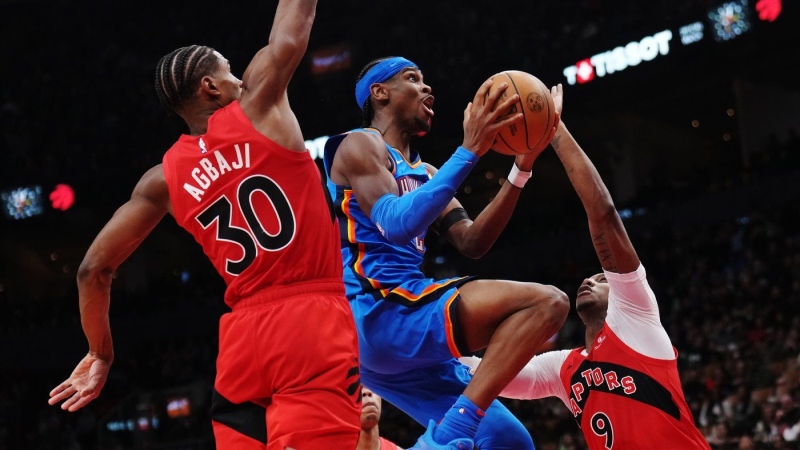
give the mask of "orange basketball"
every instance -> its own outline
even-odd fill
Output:
[[[523,112],[523,119],[501,129],[498,134],[492,147],[493,150],[502,154],[512,155],[523,154],[541,150],[550,131],[555,125],[555,107],[550,91],[538,78],[526,72],[511,70],[500,72],[491,77],[495,79],[489,92],[494,92],[503,82],[507,82],[508,86],[498,102],[515,93],[519,94],[519,101],[511,106],[508,112],[502,115],[500,119],[519,112]]]

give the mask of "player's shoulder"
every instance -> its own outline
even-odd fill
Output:
[[[357,158],[359,159],[370,156],[384,158],[388,151],[387,146],[381,135],[377,132],[370,129],[356,129],[341,135],[341,140],[337,154],[341,155],[345,158]]]
[[[342,145],[355,146],[367,146],[377,148],[385,148],[385,142],[379,131],[369,128],[358,128],[360,129],[355,129],[342,134]]]
[[[170,204],[170,200],[168,186],[162,164],[157,164],[145,172],[135,187],[132,197],[137,197],[145,199],[152,203],[168,209]]]
[[[163,164],[159,163],[149,169],[144,173],[140,179],[140,184],[151,185],[166,184],[166,178]]]

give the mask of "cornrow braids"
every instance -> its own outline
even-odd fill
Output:
[[[202,77],[212,73],[216,70],[217,60],[213,55],[214,49],[206,46],[193,45],[186,47],[178,48],[161,58],[157,65],[155,75],[155,88],[162,106],[169,111],[178,112],[193,95],[195,87]]]
[[[370,126],[373,119],[375,112],[369,97],[365,102],[362,106],[362,127],[366,128]],[[357,78],[356,83],[362,79],[370,69],[382,61],[392,58],[390,57],[383,57],[374,60],[370,62],[362,69]]]

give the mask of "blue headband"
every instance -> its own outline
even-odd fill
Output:
[[[380,83],[389,79],[403,69],[409,67],[418,67],[414,63],[402,57],[393,57],[381,61],[373,66],[368,71],[356,84],[355,93],[356,98],[359,108],[363,108],[366,100],[370,97],[370,86],[375,83]]]

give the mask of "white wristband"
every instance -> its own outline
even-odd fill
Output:
[[[512,168],[506,180],[514,186],[519,188],[523,188],[526,183],[531,177],[531,171],[520,171],[516,164],[513,164]]]

